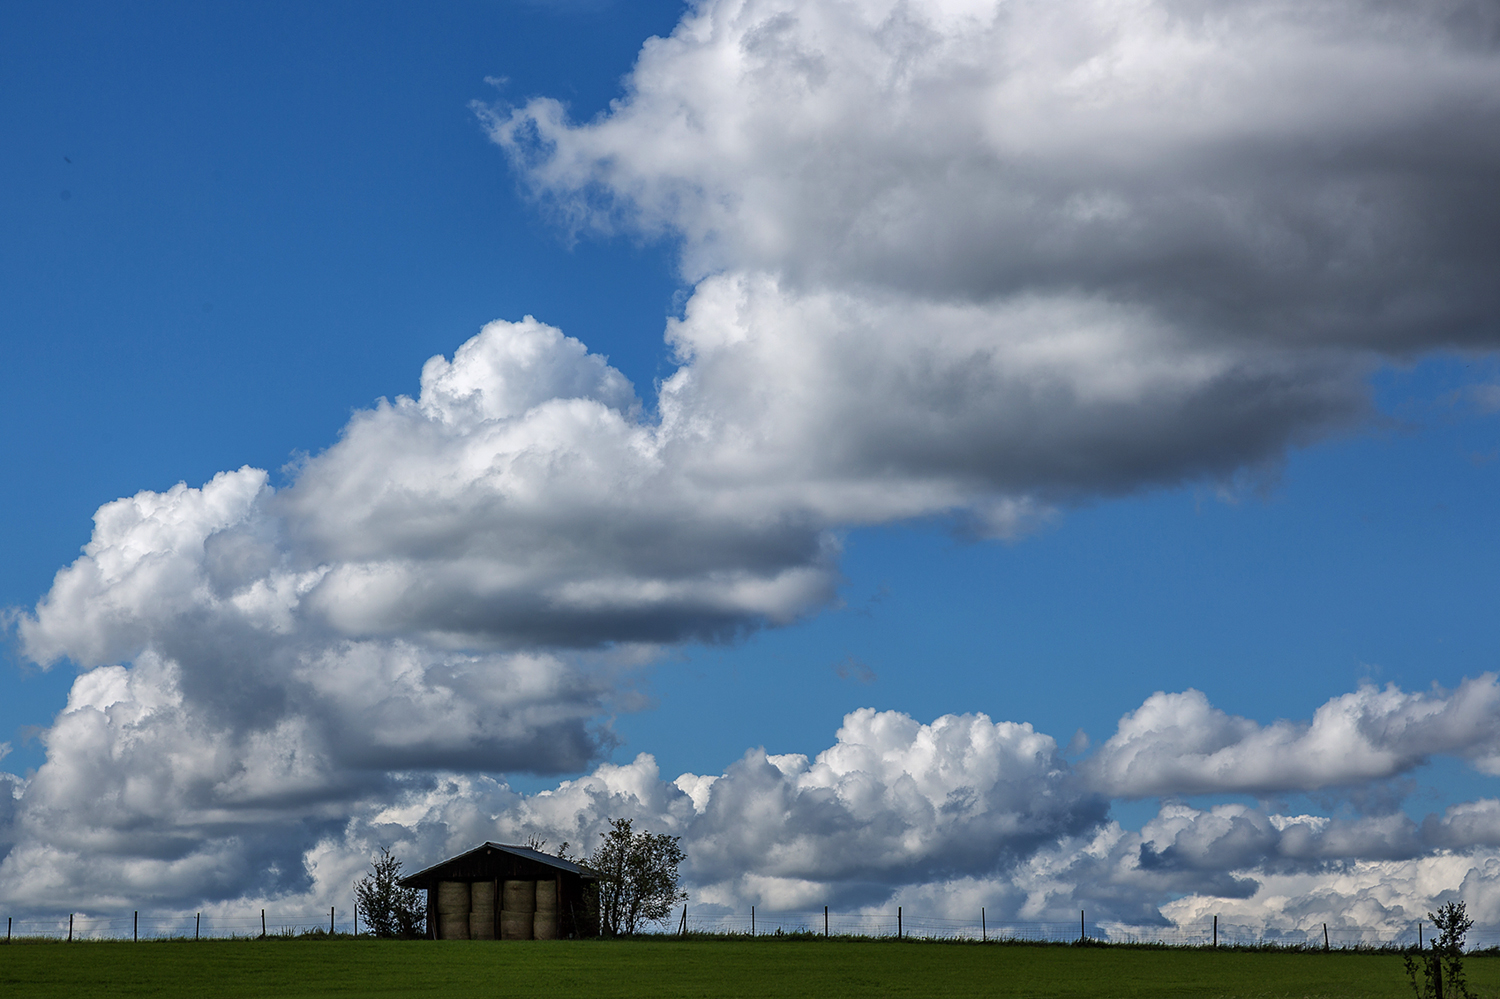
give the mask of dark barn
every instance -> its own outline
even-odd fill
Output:
[[[516,940],[574,938],[595,934],[586,909],[584,894],[586,883],[598,880],[597,873],[579,864],[525,847],[486,842],[481,846],[402,879],[400,886],[426,890],[428,937],[435,939]]]

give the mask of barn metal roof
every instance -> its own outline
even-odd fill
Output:
[[[479,854],[500,852],[576,875],[586,880],[595,880],[600,877],[599,873],[584,865],[553,855],[543,853],[524,846],[485,842],[474,849],[447,859],[401,879],[400,884],[407,887],[419,887],[421,882],[431,881],[441,869]]]

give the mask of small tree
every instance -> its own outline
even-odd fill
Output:
[[[1442,905],[1435,913],[1429,912],[1428,917],[1438,932],[1432,942],[1430,952],[1419,952],[1416,957],[1409,953],[1404,958],[1406,973],[1415,992],[1419,999],[1474,999],[1473,993],[1468,989],[1462,967],[1463,948],[1466,935],[1474,921],[1467,916],[1465,903],[1450,901]]]
[[[686,900],[688,894],[680,889],[678,867],[685,858],[677,837],[659,833],[633,832],[631,819],[615,819],[608,832],[602,833],[603,841],[586,862],[601,875],[596,887],[596,902],[601,934],[609,936],[635,934],[643,923],[666,921],[677,903]]]
[[[362,877],[355,887],[357,911],[377,938],[416,938],[423,934],[425,923],[425,910],[417,889],[403,888],[398,885],[402,863],[386,849],[382,848],[380,857],[371,862],[372,871]]]

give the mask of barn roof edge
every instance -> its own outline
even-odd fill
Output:
[[[578,875],[585,880],[596,880],[602,875],[585,865],[523,846],[486,841],[473,849],[446,859],[417,872],[402,878],[397,882],[401,887],[418,888],[435,879],[436,872],[448,865],[484,851],[498,851]]]

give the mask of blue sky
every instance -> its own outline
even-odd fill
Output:
[[[689,56],[667,52],[651,77],[626,81],[648,36],[669,36],[687,9],[680,3],[598,1],[406,5],[15,4],[0,16],[0,298],[8,363],[0,439],[10,487],[1,492],[0,605],[13,608],[0,705],[18,816],[47,757],[45,734],[105,624],[42,623],[27,639],[15,627],[78,556],[103,503],[252,466],[285,496],[310,495],[336,478],[334,460],[304,465],[337,442],[353,414],[424,391],[423,363],[452,357],[487,322],[534,316],[607,360],[633,384],[648,424],[681,360],[663,339],[670,318],[709,354],[714,319],[690,318],[717,276],[776,274],[786,316],[824,290],[924,317],[969,295],[986,307],[1083,286],[1091,301],[1157,308],[1182,346],[1141,348],[1144,368],[1252,342],[1237,364],[1272,387],[1160,419],[1140,401],[1141,430],[1101,431],[1118,453],[1142,451],[1122,472],[1081,429],[1054,447],[1068,470],[1039,471],[975,443],[991,414],[952,436],[983,483],[892,512],[867,497],[819,515],[815,535],[840,553],[807,562],[835,592],[741,612],[713,642],[688,626],[647,649],[610,623],[593,653],[565,642],[428,625],[388,640],[430,643],[424,655],[557,655],[591,692],[575,710],[582,755],[436,755],[472,779],[507,782],[487,806],[506,831],[591,832],[602,818],[584,808],[552,826],[526,797],[650,753],[666,782],[679,773],[720,775],[753,749],[813,756],[828,749],[845,717],[857,708],[903,713],[918,723],[981,711],[995,721],[1029,722],[1079,765],[1154,693],[1199,690],[1216,709],[1269,726],[1371,685],[1436,697],[1497,668],[1494,498],[1500,445],[1493,285],[1497,233],[1483,211],[1461,232],[1411,229],[1406,215],[1378,217],[1370,255],[1328,259],[1356,275],[1311,290],[1271,267],[1243,279],[1267,291],[1264,321],[1203,318],[1225,300],[1182,252],[1164,253],[1152,274],[1109,285],[1107,271],[1150,257],[1149,240],[1176,229],[1133,233],[1136,249],[1101,263],[1091,249],[1057,264],[1066,279],[1019,277],[1032,265],[974,235],[930,275],[905,234],[883,262],[854,241],[821,246],[815,211],[777,224],[808,227],[793,249],[766,249],[755,198],[785,179],[776,163],[740,163],[718,146],[682,149],[654,117]],[[1415,821],[1461,802],[1493,801],[1496,780],[1465,761],[1487,757],[1483,746],[1420,753],[1421,759],[1374,780],[1293,781],[1254,793],[1188,784],[1166,795],[1099,790],[1127,832],[1153,820],[1162,802],[1360,819],[1390,800]],[[455,808],[432,785],[428,756],[380,757],[388,773],[429,775],[372,791],[371,764],[307,814],[304,838],[264,834],[267,855],[311,856],[308,837],[338,829],[355,870],[381,807]],[[865,41],[832,14],[806,31],[773,3],[750,4],[755,28],[725,28],[745,53],[804,66],[787,54],[820,45],[822,81],[854,72]],[[309,883],[264,883],[252,871],[221,886],[175,872],[159,903],[302,891]],[[796,892],[754,895],[743,870],[706,866],[697,875],[709,904],[794,904]],[[1418,128],[1398,115],[1347,137],[1348,156],[1385,164],[1376,140],[1415,143]],[[1268,178],[1306,151],[1274,130],[1247,124],[1252,176],[1263,147]],[[229,641],[210,631],[147,641],[81,670]],[[1021,498],[1046,511],[988,535],[970,529],[991,503]],[[837,143],[864,150],[857,113],[821,129],[814,146],[831,163]],[[616,807],[679,829],[692,842],[685,804],[655,806],[643,796]],[[1383,166],[1416,205],[1445,166]],[[1436,83],[1431,105],[1419,111],[1445,138],[1467,121]],[[433,817],[445,832],[409,832],[408,850],[441,849],[477,828]],[[1155,137],[1156,119],[1121,115],[1125,147],[1179,141]],[[1472,176],[1494,180],[1494,152],[1452,141]],[[919,900],[952,871],[880,882]],[[1409,79],[1435,79],[1460,62],[1413,56]],[[0,892],[36,906],[47,890],[0,875]],[[1067,410],[1021,413],[1054,429],[1097,419]],[[930,7],[935,33],[987,3]],[[1071,816],[1049,834],[1086,839],[1099,817]],[[1496,55],[1463,51],[1480,95]],[[960,872],[985,884],[1021,884],[995,864]],[[1286,207],[1243,180],[1246,203],[1268,215]],[[1097,4],[1075,3],[1078,39],[1092,38]],[[1421,272],[1450,297],[1413,306]],[[1159,900],[1212,895],[1211,884],[1159,889]],[[736,88],[705,113],[740,122]],[[966,261],[995,259],[994,275],[966,285]],[[1426,854],[1382,848],[1369,857],[1418,864]],[[533,98],[557,98],[570,116],[559,126]],[[1322,196],[1364,175],[1352,168],[1315,189]],[[1177,431],[1222,416],[1220,437]],[[1333,4],[1331,17],[1358,16],[1359,3]],[[1390,262],[1431,253],[1429,269]]]
[[[662,371],[661,329],[680,284],[663,248],[589,240],[572,246],[515,196],[515,182],[467,105],[496,94],[486,78],[506,77],[515,92],[565,93],[582,108],[601,109],[616,92],[644,37],[671,29],[680,4],[472,4],[420,12],[411,7],[158,5],[128,13],[114,5],[16,5],[5,33],[5,187],[6,409],[5,460],[18,477],[5,493],[4,605],[30,606],[88,538],[93,510],[108,500],[249,463],[272,470],[331,443],[352,409],[414,389],[422,360],[453,349],[490,319],[533,313],[572,332],[646,386]],[[67,669],[39,677],[12,655],[1,737],[34,766],[41,758],[16,730],[50,722],[72,681]]]

